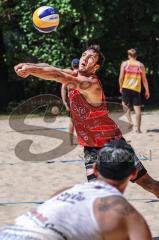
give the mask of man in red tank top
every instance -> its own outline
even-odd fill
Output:
[[[42,79],[60,82],[60,83],[69,85],[70,90],[69,94],[71,114],[77,134],[79,143],[84,147],[85,162],[88,180],[92,180],[96,178],[95,177],[92,166],[97,159],[99,150],[108,142],[114,139],[121,139],[122,135],[118,127],[114,121],[109,118],[105,101],[103,90],[99,80],[97,76],[97,72],[102,66],[104,61],[104,57],[100,50],[98,46],[90,46],[82,55],[80,59],[78,75],[77,76],[73,76],[64,70],[43,64],[31,64],[22,63],[15,66],[15,70],[18,75],[25,78],[31,75],[42,78]],[[159,182],[155,181],[148,175],[146,170],[136,156],[136,164],[138,172],[137,178],[134,181],[147,190],[153,193],[159,197]]]

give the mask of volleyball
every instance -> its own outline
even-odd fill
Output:
[[[57,9],[52,7],[46,6],[42,6],[35,10],[35,12],[33,14],[33,24],[36,29],[41,32],[45,33],[49,33],[53,31],[58,27],[59,23],[59,15]]]

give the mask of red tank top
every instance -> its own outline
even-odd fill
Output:
[[[69,91],[69,95],[70,105],[71,115],[76,131],[79,144],[83,146],[94,147],[103,147],[105,143],[106,143],[113,139],[119,139],[123,136],[122,135],[117,125],[112,119],[108,117],[108,112],[105,100],[104,93],[103,96],[103,100],[100,106],[96,107],[93,106],[89,104],[79,91],[74,89],[70,89]]]

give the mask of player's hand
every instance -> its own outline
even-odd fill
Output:
[[[15,66],[14,67],[15,72],[16,72],[20,69],[24,67],[24,66],[28,64],[25,63],[21,63]]]
[[[149,91],[145,91],[145,98],[148,99],[150,98],[150,92]]]
[[[120,88],[120,92],[122,95],[123,92],[122,88]]]
[[[70,112],[70,109],[67,104],[66,109],[67,110],[65,111]]]
[[[29,70],[29,66],[27,64],[23,63],[19,64],[14,67],[14,69],[17,75],[23,78],[26,78],[30,75]]]

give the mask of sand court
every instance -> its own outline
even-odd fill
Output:
[[[44,122],[42,118],[31,118],[26,120],[25,124],[35,126],[35,130],[29,133],[22,129],[18,132],[10,128],[8,120],[0,120],[0,127],[1,140],[0,153],[0,174],[1,178],[0,185],[0,224],[1,226],[7,223],[12,223],[15,218],[26,210],[33,207],[39,202],[47,199],[57,190],[61,188],[86,181],[85,170],[82,160],[82,148],[76,145],[69,151],[65,154],[63,150],[59,148],[59,156],[55,158],[56,152],[52,152],[52,158],[48,159],[50,157],[46,153],[50,152],[62,143],[62,140],[48,136],[41,128],[55,129],[59,134],[65,132],[66,135],[62,135],[62,139],[68,136],[66,132],[68,124],[69,118],[65,117],[58,117],[55,122]],[[159,131],[158,116],[159,112],[148,112],[143,114],[142,126],[143,134],[137,134],[132,131],[124,136],[136,150],[137,153],[143,161],[144,165],[151,176],[159,181],[158,169],[159,165],[158,161],[159,157]],[[159,239],[159,232],[158,228],[159,222],[159,201],[154,195],[147,192],[135,184],[130,183],[126,191],[125,195],[132,204],[143,214],[149,225],[155,240]],[[15,152],[18,143],[27,139],[33,141],[28,154],[32,158],[27,160],[20,159]],[[47,155],[46,159],[38,161],[40,158],[33,159],[33,157],[40,154],[43,156]],[[5,202],[9,204],[1,204]]]

